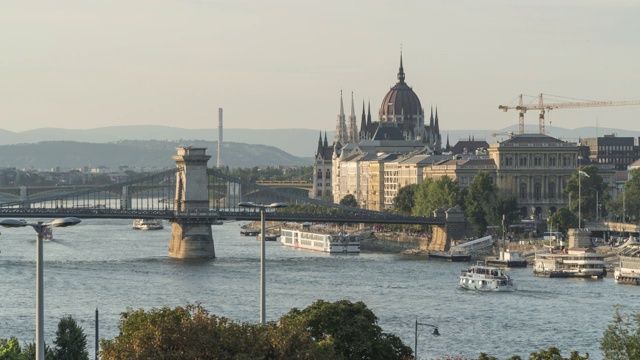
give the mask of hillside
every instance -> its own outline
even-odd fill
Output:
[[[49,141],[32,144],[17,144],[0,146],[0,168],[15,167],[19,168],[30,167],[37,169],[48,169],[58,166],[62,168],[77,168],[85,166],[94,167],[104,166],[114,169],[121,165],[126,165],[133,168],[166,168],[176,166],[171,158],[176,152],[176,148],[184,146],[207,147],[207,154],[212,156],[209,165],[214,166],[217,160],[217,142],[210,142],[198,140],[169,141],[147,140],[124,140],[110,143],[94,143],[67,141]],[[304,158],[296,157],[272,146],[260,145],[252,145],[227,141],[223,143],[223,164],[232,167],[247,167],[272,165],[293,166],[306,166],[314,164],[312,158]]]

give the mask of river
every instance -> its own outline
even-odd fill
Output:
[[[571,350],[590,353],[592,359],[600,359],[599,340],[614,314],[614,305],[621,304],[626,312],[640,311],[640,304],[637,300],[640,287],[615,284],[611,276],[601,280],[553,279],[533,277],[531,267],[509,271],[519,289],[512,293],[479,293],[458,288],[458,275],[469,263],[452,263],[407,257],[397,254],[363,253],[356,255],[332,255],[283,247],[277,242],[266,242],[266,316],[268,321],[276,320],[294,307],[303,308],[318,299],[362,301],[377,315],[383,331],[396,334],[412,349],[415,337],[415,321],[437,325],[441,336],[433,336],[429,327],[420,328],[418,334],[418,353],[421,359],[433,359],[450,354],[475,358],[482,352],[504,359],[517,354],[527,359],[530,352],[557,346],[567,356]],[[232,222],[213,227],[216,260],[184,262],[167,258],[171,225],[157,231],[135,231],[128,220],[101,220],[87,219],[75,227],[54,228],[54,240],[44,244],[45,314],[45,339],[51,346],[59,319],[71,314],[84,329],[93,355],[95,308],[100,310],[100,337],[111,338],[117,336],[120,313],[129,308],[171,307],[199,302],[211,313],[241,322],[257,323],[259,318],[260,243],[253,238],[240,235],[241,222]],[[5,228],[0,237],[0,338],[18,337],[22,344],[35,340],[35,231],[30,228]]]

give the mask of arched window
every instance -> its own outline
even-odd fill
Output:
[[[327,179],[331,178],[331,173],[329,169],[327,169],[326,172],[326,177]]]
[[[318,170],[317,175],[317,179],[322,179],[322,170]]]
[[[554,182],[550,182],[548,186],[549,186],[549,198],[552,199],[556,198],[556,185]]]
[[[524,167],[528,166],[527,165],[527,157],[523,156],[519,158],[519,166]]]

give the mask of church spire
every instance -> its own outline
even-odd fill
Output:
[[[366,139],[366,134],[364,134],[366,130],[367,126],[366,122],[365,103],[363,99],[362,113],[361,118],[361,122],[360,129],[361,139]]]
[[[357,143],[358,141],[358,135],[356,118],[355,111],[354,103],[353,92],[351,92],[351,108],[349,117],[349,121],[347,123],[347,140],[348,142]]]
[[[435,120],[434,124],[435,128],[435,135],[439,137],[440,133],[439,131],[439,127],[438,112],[437,108],[436,106],[435,113]]]
[[[368,128],[371,124],[371,115],[370,104],[370,100],[368,103],[367,120],[367,126]]]
[[[404,83],[405,77],[404,69],[403,68],[403,64],[402,51],[401,49],[400,58],[400,65],[398,75],[397,77],[400,83]]]
[[[324,144],[323,143],[324,147],[328,147],[327,134],[326,130],[325,129]]]
[[[322,148],[322,131],[320,131],[319,136],[318,147],[316,155],[317,156],[323,153]]]
[[[340,111],[337,118],[336,125],[336,130],[334,138],[334,143],[338,143],[345,144],[347,141],[347,132],[345,115],[344,110],[342,90],[341,89],[340,96]]]
[[[450,144],[449,139],[449,135],[447,132],[447,139],[446,144],[445,151],[450,151]]]

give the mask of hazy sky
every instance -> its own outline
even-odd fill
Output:
[[[116,125],[162,125],[189,128],[217,127],[217,109],[223,106],[227,128],[303,128],[334,131],[341,89],[344,93],[347,112],[353,91],[359,121],[363,100],[370,101],[374,118],[389,87],[395,85],[401,45],[403,50],[406,82],[413,87],[426,111],[432,105],[438,107],[441,130],[500,129],[517,123],[517,112],[500,112],[497,105],[514,105],[518,94],[549,94],[588,100],[640,100],[640,2],[636,0],[418,0],[360,1],[338,0],[305,1],[231,0],[0,0],[0,128],[18,132],[41,127],[92,128]],[[639,130],[640,106],[602,108],[553,110],[550,116],[553,126],[572,128],[596,125]],[[537,125],[538,112],[528,112],[524,123]]]

